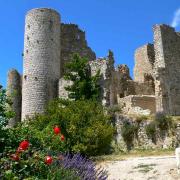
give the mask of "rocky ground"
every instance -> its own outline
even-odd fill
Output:
[[[174,156],[159,156],[157,157],[141,157],[129,158],[125,160],[117,161],[106,161],[99,164],[107,170],[108,170],[109,174],[109,180],[176,180],[180,179],[180,174],[178,177],[176,165],[176,161]]]

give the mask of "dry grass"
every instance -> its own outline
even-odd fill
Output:
[[[165,156],[172,155],[170,156],[174,155],[174,150],[169,150],[169,149],[167,150],[158,149],[154,150],[135,150],[128,152],[122,152],[118,154],[114,154],[106,155],[91,157],[91,159],[99,163],[99,162],[108,161],[109,161],[126,160],[127,158],[138,157],[155,156]]]

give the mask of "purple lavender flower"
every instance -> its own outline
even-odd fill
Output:
[[[66,169],[73,169],[77,175],[83,179],[84,180],[106,180],[108,176],[107,173],[107,171],[101,168],[96,168],[96,164],[93,161],[86,158],[79,154],[74,154],[74,155],[67,153],[69,154],[62,155],[64,156],[60,155],[58,156],[60,157],[57,163],[62,166]]]

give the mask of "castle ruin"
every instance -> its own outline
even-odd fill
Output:
[[[101,96],[102,104],[106,106],[111,106],[116,105],[120,106],[125,114],[146,114],[155,113],[160,111],[170,115],[180,115],[180,33],[175,32],[174,28],[167,25],[156,25],[153,27],[154,35],[154,44],[147,44],[137,49],[135,53],[134,81],[130,76],[128,67],[122,64],[114,68],[114,61],[113,52],[109,51],[108,56],[103,58],[96,58],[95,54],[87,44],[84,31],[80,30],[78,26],[74,24],[67,24],[61,23],[60,15],[55,10],[46,8],[40,8],[29,11],[26,16],[25,27],[23,63],[23,73],[22,77],[15,69],[9,71],[8,76],[7,95],[12,98],[13,103],[12,107],[16,115],[10,122],[10,126],[14,126],[18,121],[22,121],[32,116],[37,113],[43,113],[48,102],[54,98],[68,98],[68,92],[63,88],[72,83],[64,80],[63,75],[65,70],[64,66],[66,62],[70,61],[73,53],[77,53],[84,57],[88,58],[91,69],[91,74],[94,75],[99,69],[101,73],[101,78],[100,82],[101,88]]]

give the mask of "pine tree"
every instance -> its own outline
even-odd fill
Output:
[[[73,82],[72,85],[66,87],[65,89],[68,91],[69,91],[69,98],[72,99],[76,100],[85,99],[89,99],[98,100],[98,99],[100,95],[100,87],[99,83],[100,75],[100,71],[97,72],[95,76],[91,76],[91,72],[90,67],[86,58],[82,57],[81,58],[78,54],[74,54],[72,60],[68,63],[66,65],[66,71],[65,76],[64,76],[66,80],[69,80]]]

